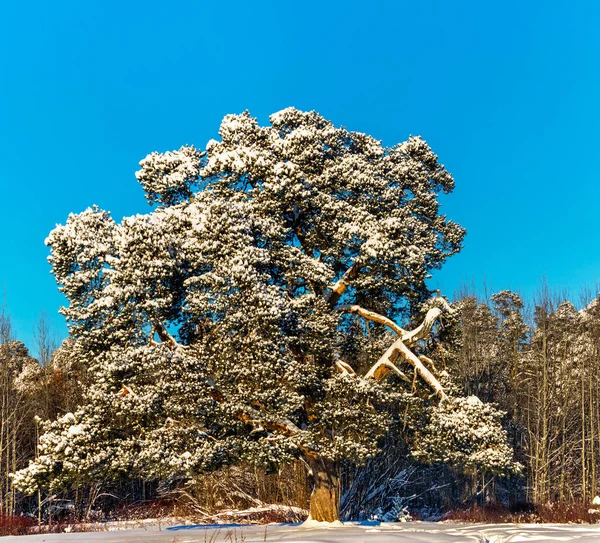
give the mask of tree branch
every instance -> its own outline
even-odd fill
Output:
[[[446,397],[446,395],[442,385],[432,373],[428,370],[414,353],[405,345],[400,340],[400,344],[397,346],[397,350],[402,357],[410,364],[414,367],[419,376],[425,381],[436,394],[441,399]]]
[[[325,299],[330,305],[332,308],[337,303],[347,288],[349,282],[357,277],[360,266],[359,262],[357,261],[350,266],[338,281],[329,286],[322,292]]]
[[[380,360],[373,366],[365,376],[365,379],[373,378],[377,381],[379,381],[384,377],[390,373],[394,373],[406,382],[411,383],[411,379],[406,376],[402,371],[397,368],[397,366],[388,360]]]
[[[280,431],[289,436],[298,434],[303,431],[287,418],[283,417],[276,422],[267,423],[263,420],[259,411],[253,407],[247,406],[241,412],[234,415],[235,417],[244,422],[251,425],[264,428],[268,430],[275,430]],[[211,378],[207,378],[206,382],[210,390],[209,394],[218,403],[225,401],[225,397],[222,392],[218,389],[215,383]]]
[[[344,375],[356,375],[356,374],[353,368],[348,364],[340,360],[337,360],[335,364],[338,371]]]
[[[418,357],[422,362],[427,364],[433,368],[435,371],[435,365],[432,359],[428,357],[423,355],[419,355]]]
[[[446,395],[441,384],[435,376],[424,366],[423,361],[410,350],[409,346],[428,336],[434,324],[444,310],[451,313],[456,312],[444,298],[438,296],[431,301],[438,307],[432,307],[427,313],[422,323],[418,327],[411,331],[405,333],[396,339],[379,360],[369,371],[365,377],[375,378],[377,372],[381,375],[381,368],[385,367],[394,372],[400,372],[393,363],[399,355],[414,368],[416,373],[430,386],[438,397],[445,399]],[[425,362],[429,362],[428,358]]]
[[[411,345],[422,339],[428,337],[434,324],[444,310],[449,313],[454,313],[456,310],[451,307],[443,297],[436,297],[431,300],[437,306],[429,309],[422,323],[415,329],[402,335],[402,341],[406,344]]]
[[[244,408],[244,412],[236,416],[242,421],[257,427],[262,427],[268,430],[276,430],[284,433],[288,435],[296,435],[302,432],[302,430],[287,418],[282,418],[275,422],[270,422],[268,423],[262,420],[259,412],[255,409],[251,407]]]
[[[179,348],[184,348],[184,346],[178,343],[175,339],[166,329],[162,323],[157,321],[153,323],[154,325],[154,331],[158,336],[162,343],[165,343],[172,350]],[[156,342],[151,338],[149,343],[156,345]]]
[[[287,418],[282,418],[275,422],[266,422],[262,420],[259,411],[251,407],[246,407],[244,411],[236,415],[237,418],[251,425],[264,428],[268,430],[274,430],[279,431],[287,435],[297,435],[303,431]],[[178,348],[187,348],[177,342],[160,322],[154,322],[154,330],[162,342],[166,344],[170,349],[174,350]],[[206,384],[209,388],[209,393],[212,398],[219,403],[225,401],[223,393],[218,389],[214,380],[209,377],[206,380]],[[124,385],[121,394],[131,393],[128,388],[126,393]],[[150,344],[158,345],[152,338]]]
[[[366,377],[374,377],[376,372],[382,366],[386,366],[391,369],[395,367],[393,360],[400,356],[411,365],[426,384],[430,386],[439,398],[444,398],[446,395],[442,386],[434,375],[430,372],[413,352],[403,343],[402,338],[398,338],[388,349],[376,364],[367,373]],[[412,382],[409,378],[407,382]]]
[[[384,316],[369,310],[367,310],[358,305],[343,305],[335,308],[336,310],[348,313],[354,313],[364,318],[384,325],[390,328],[397,334],[401,336],[406,335],[407,332],[390,319]]]

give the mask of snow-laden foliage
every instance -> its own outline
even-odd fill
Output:
[[[196,151],[193,146],[183,146],[178,151],[162,153],[153,152],[140,162],[141,169],[135,174],[138,180],[144,188],[148,202],[154,204],[171,205],[189,199],[192,195],[193,186],[199,179],[200,160],[204,153]]]
[[[468,473],[482,472],[497,475],[504,475],[521,471],[521,466],[513,461],[513,453],[507,442],[507,435],[501,424],[503,413],[491,404],[484,403],[475,396],[464,397],[454,397],[443,400],[437,405],[430,408],[428,423],[420,434],[413,454],[415,458],[430,462],[439,462],[458,467]]]
[[[316,113],[289,108],[271,116],[270,125],[263,127],[247,113],[225,116],[220,129],[220,141],[211,140],[202,152],[190,147],[145,158],[137,175],[153,211],[114,222],[109,213],[95,207],[70,217],[49,235],[52,271],[69,304],[62,309],[77,347],[73,352],[88,366],[94,380],[80,409],[46,425],[37,460],[15,476],[16,486],[31,493],[38,485],[64,486],[77,480],[127,474],[178,478],[243,459],[267,465],[300,456],[334,462],[344,459],[362,462],[377,451],[377,439],[386,431],[392,416],[389,407],[401,397],[380,378],[391,371],[410,393],[419,394],[421,379],[440,397],[445,396],[434,375],[413,352],[449,304],[439,297],[429,307],[422,326],[408,333],[394,323],[411,317],[429,296],[424,277],[460,249],[464,230],[439,213],[438,193],[452,191],[454,181],[425,142],[416,136],[389,149],[370,136],[339,128]],[[391,338],[386,326],[400,336]]]

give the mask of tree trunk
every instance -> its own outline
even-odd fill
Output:
[[[313,476],[314,485],[310,500],[310,514],[309,519],[321,522],[332,522],[340,520],[340,488],[339,467],[337,463],[318,457],[312,457],[307,459]]]

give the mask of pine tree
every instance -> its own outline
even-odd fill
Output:
[[[93,382],[80,409],[45,425],[38,459],[14,477],[17,487],[31,492],[41,485],[57,486],[125,474],[176,479],[240,461],[249,461],[266,467],[300,457],[306,462],[315,483],[310,509],[312,519],[331,521],[339,518],[339,463],[343,460],[362,462],[377,452],[377,439],[387,431],[396,406],[407,391],[452,403],[419,348],[442,313],[454,311],[443,297],[430,298],[424,278],[460,249],[465,230],[439,213],[438,193],[452,191],[454,181],[422,138],[414,138],[388,149],[372,137],[337,127],[317,114],[289,108],[271,116],[269,126],[261,127],[248,113],[226,116],[220,127],[220,141],[211,140],[203,153],[190,146],[145,158],[137,175],[153,211],[114,222],[110,214],[95,207],[71,216],[48,236],[54,275],[69,304],[64,310],[79,359],[88,365]],[[408,332],[398,325],[421,311],[423,322]]]

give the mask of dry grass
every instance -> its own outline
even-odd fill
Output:
[[[248,465],[221,469],[217,472],[201,475],[186,485],[167,490],[164,495],[176,505],[174,513],[178,516],[201,519],[207,519],[228,510],[234,511],[260,507],[273,504],[278,504],[306,509],[308,505],[311,487],[307,480],[306,470],[302,464],[297,462],[282,467],[275,473],[265,474],[263,470]],[[281,511],[273,510],[264,513],[265,518],[264,522],[290,521],[290,512],[282,508]],[[254,520],[259,521],[260,511]]]
[[[0,516],[0,536],[19,535],[27,534],[31,526],[32,526],[36,523],[32,518],[23,516]]]
[[[134,521],[157,518],[157,519],[175,516],[178,516],[178,504],[172,500],[166,499],[158,499],[154,500],[148,500],[143,502],[127,503],[121,504],[110,512],[109,517],[119,521]]]
[[[522,504],[509,509],[497,504],[493,504],[483,507],[476,505],[464,510],[452,512],[443,517],[447,520],[476,523],[562,523],[595,524],[600,522],[600,510],[585,503],[557,502],[543,505]]]

